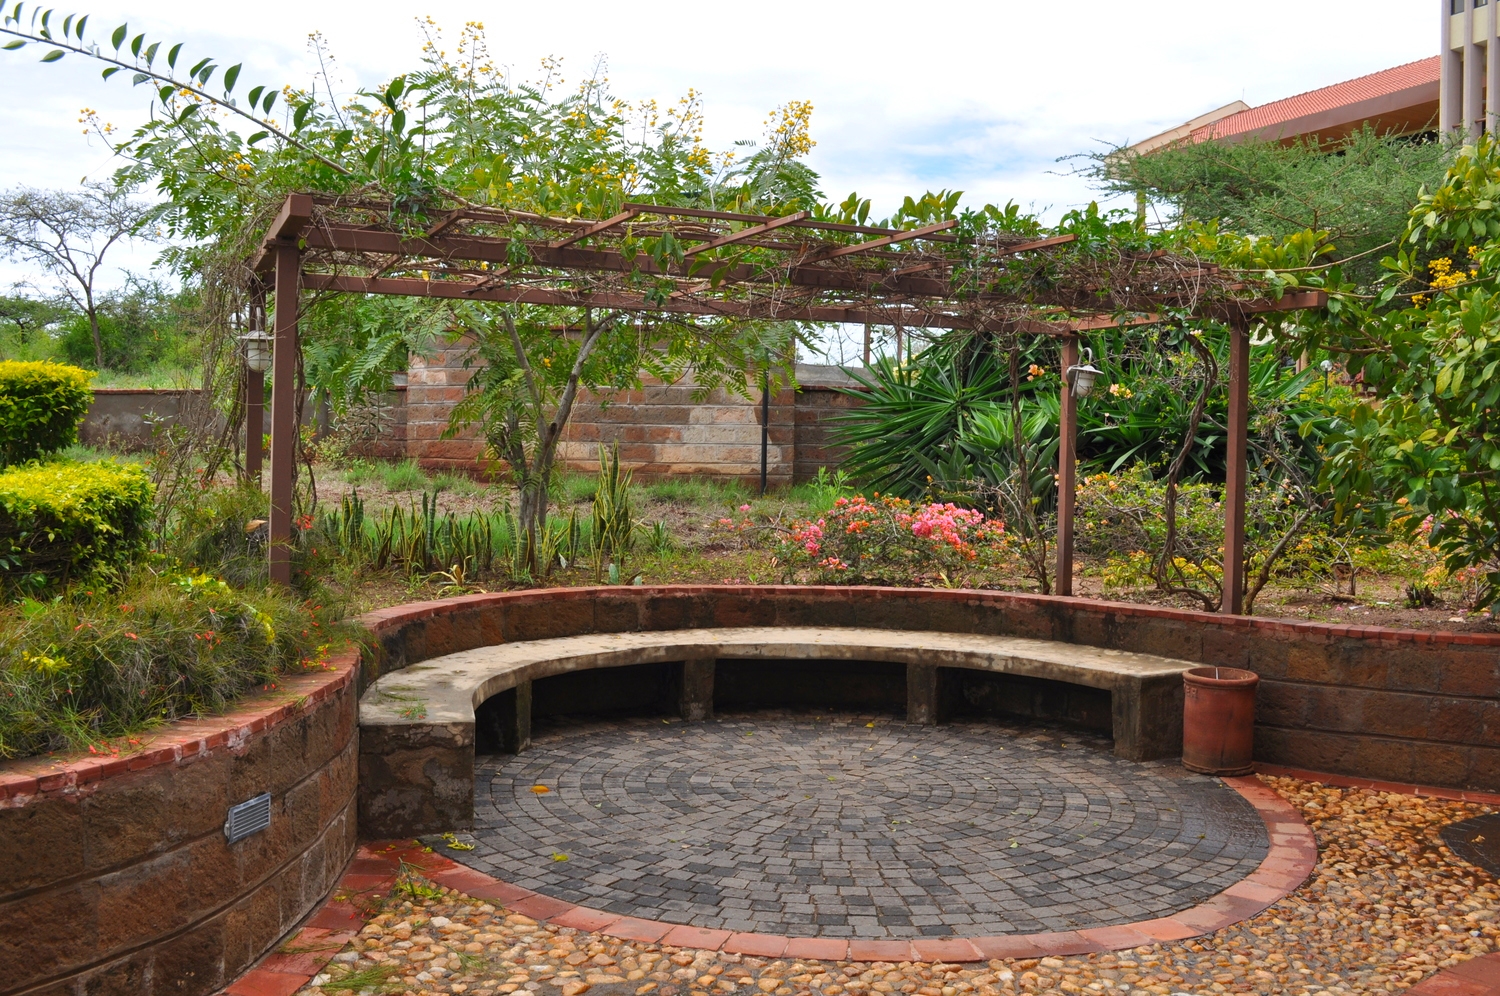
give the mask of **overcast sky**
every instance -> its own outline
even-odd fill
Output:
[[[1259,0],[1249,3],[1164,0],[1041,2],[934,0],[894,3],[767,0],[746,5],[607,3],[584,0],[510,5],[464,0],[431,0],[419,7],[345,0],[261,0],[255,3],[141,2],[89,6],[91,37],[102,41],[121,20],[157,39],[186,42],[187,65],[210,54],[222,65],[245,62],[241,83],[305,84],[311,73],[307,34],[320,30],[330,43],[346,88],[375,85],[416,65],[421,43],[413,16],[431,14],[453,39],[467,20],[484,22],[496,60],[528,78],[547,54],[561,57],[570,83],[604,57],[613,90],[621,98],[673,101],[691,87],[704,95],[708,145],[759,137],[767,110],[792,98],[814,103],[812,164],[836,200],[853,190],[873,198],[876,216],[888,213],[906,193],[959,188],[969,203],[1017,201],[1053,217],[1094,197],[1058,157],[1141,139],[1234,99],[1262,103],[1435,54],[1438,30],[1431,0]],[[142,120],[149,96],[122,75],[101,82],[98,68],[75,56],[42,66],[33,47],[0,56],[0,185],[68,186],[107,175],[113,165],[107,150],[81,133],[79,108],[89,106],[120,127]],[[0,284],[26,275],[16,267],[0,264]],[[148,267],[151,253],[135,252],[128,265]]]

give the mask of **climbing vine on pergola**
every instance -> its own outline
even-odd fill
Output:
[[[1064,370],[1077,363],[1080,332],[1197,317],[1225,322],[1231,329],[1223,612],[1239,613],[1242,601],[1249,324],[1255,314],[1322,307],[1327,298],[1320,290],[1287,293],[1147,236],[1128,244],[1088,230],[1047,236],[1013,232],[976,214],[903,231],[823,220],[805,211],[774,217],[630,202],[606,220],[556,217],[462,203],[411,208],[367,196],[290,195],[269,230],[254,269],[273,284],[276,301],[296,301],[301,290],[614,310],[661,316],[891,325],[900,328],[966,329],[1005,338],[1047,334],[1061,339]],[[271,467],[271,563],[273,579],[288,581],[295,446],[295,374],[298,308],[277,307]],[[1059,445],[1057,573],[1059,595],[1071,593],[1076,406],[1064,377]]]

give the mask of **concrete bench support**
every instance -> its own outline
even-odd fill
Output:
[[[933,726],[939,722],[939,669],[937,665],[925,664],[908,664],[906,668],[907,674],[907,722]]]
[[[713,710],[716,658],[701,658],[684,662],[681,686],[680,713],[682,720],[690,722],[699,722],[713,719]]]
[[[906,666],[908,722],[939,723],[945,669],[972,669],[1085,686],[1109,692],[1115,754],[1136,761],[1176,755],[1181,749],[1182,674],[1190,662],[1087,646],[1014,637],[862,628],[785,626],[610,633],[499,644],[428,659],[381,677],[361,697],[360,833],[368,838],[394,838],[472,826],[476,724],[482,739],[505,750],[522,750],[529,744],[533,681],[580,670],[683,662],[678,707],[684,720],[703,721],[712,717],[716,660],[832,660],[900,663]],[[475,711],[500,695],[499,702]]]

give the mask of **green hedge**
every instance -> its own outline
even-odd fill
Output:
[[[94,374],[76,367],[50,362],[0,361],[0,466],[22,463],[65,448],[77,440],[77,431],[92,403],[91,382]]]
[[[84,576],[97,567],[121,565],[144,550],[155,490],[142,467],[108,461],[95,463],[61,462],[0,470],[0,579],[35,588]]]

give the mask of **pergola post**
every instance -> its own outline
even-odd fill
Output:
[[[262,475],[264,420],[264,372],[253,369],[247,362],[245,366],[246,378],[245,430],[245,450],[244,465],[247,479],[258,484]],[[248,332],[265,332],[266,307],[264,287],[256,287],[251,296],[248,315]]]
[[[1061,361],[1061,377],[1057,488],[1056,589],[1058,595],[1071,595],[1074,551],[1074,526],[1077,414],[1077,400],[1073,393],[1068,374],[1070,369],[1077,365],[1080,356],[1077,336],[1067,336],[1062,340]]]
[[[1222,614],[1242,614],[1245,584],[1244,565],[1249,379],[1249,338],[1248,319],[1242,312],[1230,317],[1230,346],[1228,388],[1228,424],[1225,489],[1223,499],[1225,530],[1224,541]]]
[[[275,340],[273,364],[271,467],[269,534],[270,577],[273,582],[291,585],[291,522],[295,473],[295,457],[298,444],[295,391],[298,342],[298,301],[301,255],[296,243],[277,245],[275,249]]]

